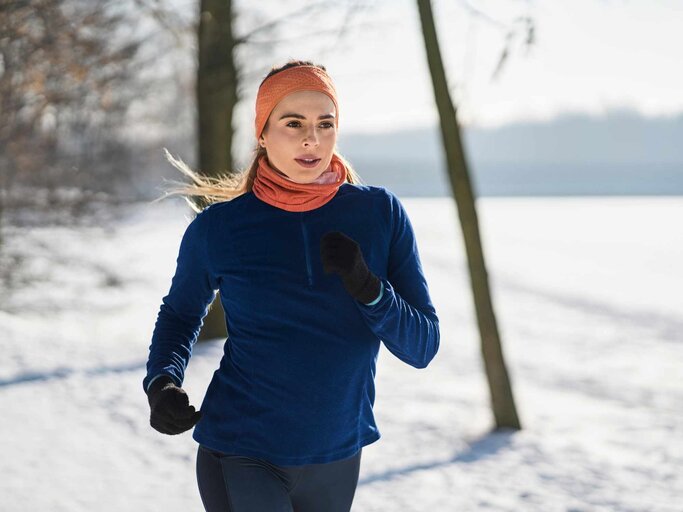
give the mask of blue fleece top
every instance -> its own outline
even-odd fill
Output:
[[[219,367],[214,373],[201,405],[202,417],[193,430],[193,438],[203,445],[222,452],[262,458],[279,465],[299,465],[330,462],[348,457],[382,437],[373,416],[376,364],[380,342],[399,359],[416,368],[425,368],[437,353],[440,340],[439,323],[424,276],[412,225],[402,204],[393,193],[382,187],[343,183],[331,201],[311,211],[290,212],[265,203],[252,192],[208,206],[189,223],[180,243],[176,269],[168,294],[163,297],[153,333],[143,386],[146,391],[153,378],[166,373],[181,387],[192,348],[217,290],[220,294],[228,334]],[[348,295],[338,275],[323,272],[319,246],[324,233],[337,230],[358,242],[369,269],[382,280],[378,300],[366,305]]]

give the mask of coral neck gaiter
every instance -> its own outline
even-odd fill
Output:
[[[252,190],[259,199],[273,206],[292,212],[299,212],[312,210],[325,204],[333,198],[339,188],[346,180],[348,173],[346,166],[337,155],[333,154],[329,167],[315,181],[308,183],[297,183],[270,165],[265,154],[259,157],[257,169]]]

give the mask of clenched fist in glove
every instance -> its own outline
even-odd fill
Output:
[[[345,288],[351,296],[365,304],[369,304],[377,298],[381,290],[381,281],[368,268],[363,257],[361,249],[357,242],[339,231],[333,231],[325,234],[321,239],[320,248],[321,259],[325,273],[333,272],[339,275]]]
[[[189,405],[189,400],[186,392],[175,384],[171,377],[165,375],[154,379],[147,392],[150,409],[150,425],[156,430],[162,433],[172,435],[179,434],[192,428],[201,418],[201,411],[195,411],[194,406]]]

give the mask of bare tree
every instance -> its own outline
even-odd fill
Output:
[[[451,98],[436,31],[430,0],[417,0],[427,58],[431,76],[435,99],[439,113],[442,141],[446,156],[449,179],[456,203],[466,250],[470,279],[481,342],[481,347],[489,388],[496,428],[521,428],[509,379],[492,302],[472,187],[455,106]]]
[[[238,43],[233,32],[233,5],[231,0],[200,0],[200,9],[198,31],[198,61],[196,95],[198,114],[198,159],[201,172],[211,177],[221,172],[235,169],[232,154],[233,129],[232,125],[233,113],[238,100],[237,88],[238,84],[237,66],[235,60],[235,48]],[[227,331],[219,294],[210,308],[198,337],[199,341],[227,336]]]
[[[233,2],[229,0],[200,0],[200,7],[198,31],[198,60],[196,90],[196,101],[198,116],[198,162],[202,174],[213,176],[221,172],[235,169],[232,154],[233,129],[232,125],[233,113],[238,101],[238,81],[237,64],[234,57],[235,47],[239,44],[233,32]]]

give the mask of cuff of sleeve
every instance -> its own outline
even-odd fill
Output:
[[[163,376],[166,376],[171,378],[174,382],[175,384],[175,379],[169,375],[165,373],[161,373],[157,375],[150,380],[145,391],[148,392],[153,382],[159,378]]]
[[[381,299],[383,295],[384,291],[384,285],[382,281],[380,279],[381,288],[380,286],[380,291],[378,296],[376,299],[369,303],[365,303],[365,305],[370,306],[377,304]]]

